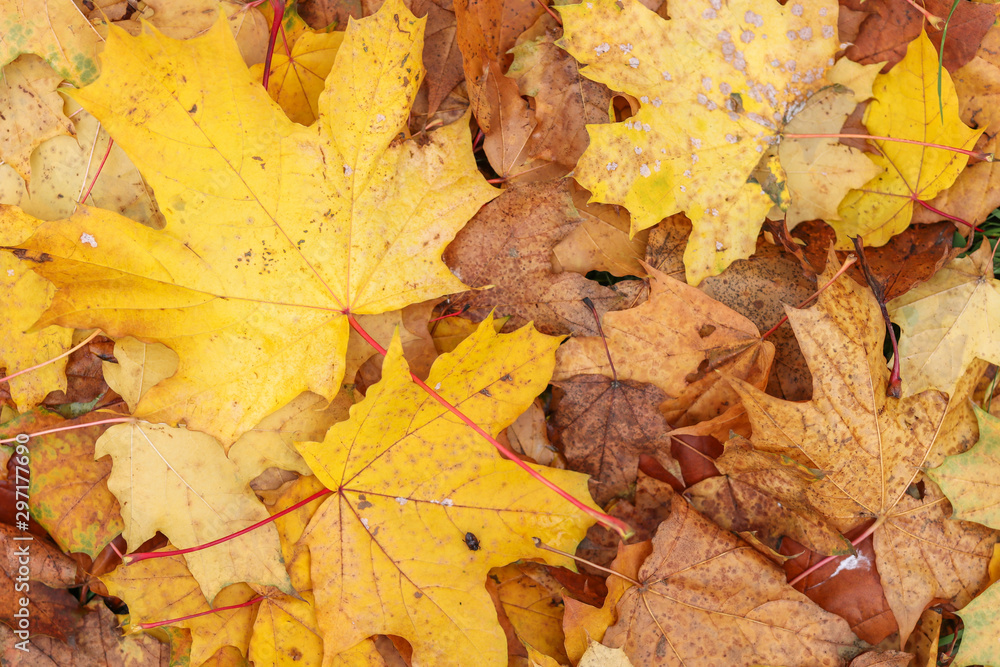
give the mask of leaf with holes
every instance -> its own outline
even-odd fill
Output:
[[[441,665],[464,664],[471,654],[484,664],[507,664],[506,640],[484,582],[489,569],[523,558],[542,558],[553,564],[568,565],[571,561],[534,548],[533,536],[558,549],[573,551],[593,519],[559,498],[512,463],[505,460],[482,438],[412,381],[397,336],[388,350],[380,382],[370,387],[364,400],[352,408],[350,420],[334,425],[323,442],[300,443],[300,451],[321,482],[334,492],[314,514],[299,543],[308,547],[318,620],[327,660],[372,634],[399,635],[411,643],[415,663]],[[510,334],[496,334],[490,317],[470,337],[435,362],[426,383],[494,437],[523,412],[549,381],[559,340],[525,327]],[[586,476],[568,471],[542,469],[546,478],[580,498],[587,498]]]
[[[421,53],[423,22],[414,18],[400,1],[392,0],[377,15],[351,24],[319,102],[320,119],[307,129],[290,121],[248,73],[224,17],[205,35],[186,41],[171,40],[149,27],[135,39],[112,27],[103,59],[105,74],[95,83],[74,93],[132,157],[154,190],[168,223],[163,231],[153,231],[105,211],[84,208],[70,219],[45,224],[23,245],[27,253],[52,259],[35,267],[59,287],[55,301],[36,326],[100,327],[111,336],[131,335],[164,343],[181,357],[178,373],[151,389],[136,406],[136,414],[155,421],[186,424],[229,442],[306,389],[332,400],[341,385],[349,325],[344,313],[380,313],[466,288],[439,259],[444,247],[480,206],[497,194],[476,171],[466,123],[456,123],[429,135],[423,143],[397,141],[422,78]],[[18,210],[0,207],[0,225],[21,218]]]

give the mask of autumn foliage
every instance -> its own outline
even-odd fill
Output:
[[[999,666],[1000,401],[993,407],[1000,353],[1000,284],[995,276],[1000,181],[993,158],[1000,126],[1000,15],[995,4],[939,0],[586,0],[549,6],[536,0],[313,0],[306,2],[0,0],[0,284],[6,324],[0,331],[0,498],[0,634],[3,665],[372,665]]]

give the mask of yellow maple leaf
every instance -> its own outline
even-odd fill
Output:
[[[839,204],[850,190],[862,186],[880,173],[880,169],[858,149],[841,144],[836,137],[786,138],[776,147],[781,166],[786,176],[791,203],[786,212],[786,224],[790,230],[800,222],[817,219],[837,220]],[[784,126],[784,132],[798,134],[837,134],[857,104],[872,97],[872,83],[882,65],[859,65],[842,57],[825,77],[835,85],[820,91]]]
[[[328,33],[305,31],[295,41],[289,54],[276,51],[272,59],[268,89],[269,94],[285,111],[291,120],[304,125],[311,125],[320,115],[318,103],[327,76],[332,68],[336,54],[343,40],[344,32],[332,32]],[[258,80],[262,79],[264,68],[262,63],[251,68],[252,73]]]
[[[838,248],[853,249],[852,237],[862,236],[867,246],[882,246],[911,223],[914,203],[932,199],[952,184],[968,163],[968,156],[945,149],[872,139],[883,155],[868,155],[883,172],[859,189],[849,193],[839,207],[839,220],[827,220],[837,233]],[[920,36],[908,45],[906,57],[888,72],[877,77],[873,86],[874,98],[865,112],[864,122],[870,134],[937,144],[970,150],[984,130],[974,130],[966,126],[959,117],[959,102],[949,73],[938,65],[937,51],[924,31]],[[942,87],[938,97],[938,76]]]
[[[977,251],[964,258],[956,258],[925,282],[887,304],[891,319],[902,327],[899,348],[904,397],[930,389],[938,389],[953,396],[959,379],[976,358],[1000,364],[1000,342],[995,335],[996,323],[1000,317],[1000,282],[993,277],[993,254],[989,243],[984,243]]]
[[[634,0],[596,0],[560,7],[565,33],[559,44],[588,67],[580,71],[587,77],[637,97],[642,105],[637,114],[623,123],[588,126],[590,143],[573,174],[594,195],[592,200],[625,205],[632,215],[632,233],[653,226],[663,218],[684,210],[694,227],[684,257],[688,282],[695,284],[754,252],[756,237],[772,201],[748,178],[782,125],[810,93],[826,85],[823,75],[836,50],[837,4],[831,0],[781,5],[771,0],[689,0],[670,4],[671,19],[667,22]]]
[[[46,327],[25,333],[44,310],[54,295],[55,287],[48,281],[32,272],[28,264],[5,252],[0,257],[0,293],[4,294],[5,325],[0,328],[0,369],[6,369],[6,375],[35,366],[59,355],[71,346],[72,331],[57,327]],[[11,397],[21,412],[37,405],[50,391],[66,389],[66,359],[64,358],[9,380]],[[17,223],[0,225],[0,245],[15,245],[30,236],[36,226],[32,221],[21,219]]]
[[[110,455],[114,463],[107,487],[119,500],[125,525],[122,535],[132,551],[160,531],[181,549],[199,546],[237,532],[269,517],[265,509],[216,441],[208,435],[193,430],[141,423],[115,425],[107,430],[95,444],[95,459]],[[273,526],[268,525],[213,547],[187,554],[185,559],[188,567],[203,589],[207,599],[212,600],[223,587],[240,582],[260,583],[291,592],[292,586],[284,567],[277,533]]]
[[[392,634],[406,638],[413,647],[415,662],[438,665],[465,664],[470,655],[489,665],[507,664],[506,640],[484,582],[489,569],[525,557],[541,558],[558,565],[571,566],[570,560],[534,548],[533,536],[558,549],[573,551],[594,519],[554,495],[511,462],[502,459],[489,444],[411,381],[397,336],[383,364],[382,380],[369,389],[365,399],[351,409],[351,418],[332,427],[323,443],[301,443],[299,449],[321,482],[335,493],[314,514],[299,543],[308,546],[319,623],[328,659],[372,634]],[[509,334],[496,334],[490,317],[451,353],[438,357],[426,383],[490,434],[497,435],[531,404],[550,379],[559,338],[542,335],[528,326]],[[543,468],[546,477],[579,498],[588,498],[586,476],[573,472]]]
[[[253,606],[209,613],[213,608],[205,598],[197,580],[191,575],[182,556],[169,556],[144,561],[125,567],[120,566],[112,572],[101,577],[111,594],[125,601],[129,609],[128,630],[137,632],[139,624],[176,619],[201,613],[205,615],[176,623],[177,627],[190,629],[192,637],[190,664],[201,665],[223,646],[234,646],[246,657],[254,616]],[[240,583],[225,588],[213,600],[215,608],[245,603],[255,597],[255,591],[246,584]],[[165,551],[173,548],[169,544]]]
[[[148,29],[137,39],[112,28],[103,58],[106,75],[73,95],[95,114],[130,155],[153,188],[168,222],[163,232],[142,228],[112,213],[83,208],[70,219],[44,224],[26,246],[53,259],[37,268],[61,289],[38,325],[99,326],[111,336],[132,335],[164,343],[181,356],[179,372],[151,389],[139,402],[135,413],[153,421],[184,422],[229,443],[267,414],[307,389],[331,399],[340,387],[349,327],[345,313],[380,313],[466,288],[439,259],[446,244],[481,205],[497,195],[476,170],[466,123],[456,123],[429,135],[423,145],[397,141],[420,83],[423,21],[415,19],[399,0],[391,0],[376,15],[351,24],[319,102],[321,119],[308,129],[291,122],[250,76],[222,16],[205,36],[181,42]],[[0,226],[19,218],[20,212],[0,206]]]

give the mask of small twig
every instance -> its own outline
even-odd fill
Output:
[[[545,544],[538,537],[533,537],[532,539],[536,547],[571,559],[589,566],[593,568],[621,578],[633,584],[638,587],[643,587],[640,582],[628,576],[597,564],[588,560],[551,547]]]
[[[860,265],[867,283],[878,303],[891,342],[893,353],[893,367],[886,390],[886,395],[893,398],[901,398],[901,384],[899,354],[895,332],[885,304],[885,284],[875,276],[865,257],[863,239],[859,236],[852,239],[860,261]]]

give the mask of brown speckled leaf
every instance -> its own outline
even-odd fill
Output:
[[[945,598],[960,609],[989,584],[988,566],[999,532],[971,522],[952,520],[949,504],[935,484],[925,481],[925,494],[920,501],[905,494],[882,528],[873,533],[876,561],[886,597],[904,636],[908,635],[924,610],[934,599]]]
[[[590,142],[585,125],[609,122],[608,108],[611,100],[611,91],[603,84],[584,78],[580,73],[580,65],[567,53],[555,45],[555,41],[562,33],[551,17],[543,15],[541,19],[548,28],[535,38],[521,42],[513,50],[515,58],[507,74],[516,81],[521,94],[534,98],[535,117],[538,123],[527,148],[527,156],[561,164],[570,170],[574,167]]]
[[[707,278],[698,286],[705,293],[748,318],[762,331],[767,331],[784,317],[784,305],[797,305],[812,295],[816,288],[816,280],[808,275],[794,256],[762,240],[758,240],[756,253],[748,259],[735,261],[720,275]],[[767,393],[790,400],[808,400],[811,396],[811,377],[791,328],[784,324],[767,338],[775,345],[774,365],[767,386]]]
[[[786,584],[784,573],[744,542],[716,526],[688,506],[678,495],[674,497],[671,515],[660,526],[653,540],[653,551],[640,568],[637,579],[644,585],[626,590],[618,604],[618,622],[605,633],[602,644],[623,648],[633,664],[650,666],[715,665],[739,666],[766,665],[838,666],[857,653],[856,639],[844,620],[820,608]]]
[[[621,378],[657,385],[669,398],[660,408],[671,425],[682,426],[713,418],[737,401],[737,396],[716,370],[743,378],[758,387],[765,387],[775,348],[769,341],[760,342],[758,331],[751,321],[698,290],[649,267],[651,290],[650,299],[636,308],[607,314],[603,320],[607,343]],[[555,380],[560,381],[579,374],[612,374],[601,337],[570,339],[558,352]]]
[[[804,489],[817,478],[806,469],[772,454],[755,451],[746,438],[736,437],[726,443],[724,453],[714,463],[724,475],[705,479],[688,489],[685,494],[694,508],[711,518],[722,527],[735,532],[755,531],[759,540],[777,551],[783,536],[789,536],[813,550],[825,554],[851,553],[853,549],[845,538],[825,518],[809,505]]]
[[[0,625],[0,662],[5,665],[16,665],[24,667],[91,667],[98,665],[105,667],[167,667],[172,664],[170,660],[170,646],[147,634],[123,636],[118,620],[99,597],[89,605],[85,611],[81,625],[75,629],[69,644],[44,635],[35,635],[30,639],[28,654],[17,649],[14,644],[19,641],[8,627]]]
[[[884,246],[865,249],[865,256],[875,275],[886,283],[886,297],[888,301],[903,294],[932,276],[948,261],[957,255],[962,249],[951,247],[955,224],[948,222],[912,225],[900,234],[895,236]],[[822,271],[828,259],[828,251],[835,240],[833,229],[818,220],[798,225],[793,232],[794,237],[807,243],[803,248],[805,259],[815,271]],[[856,264],[849,269],[848,274],[860,285],[867,285],[860,267]],[[848,252],[837,252],[838,264],[846,258]]]
[[[616,291],[602,286],[578,274],[567,272],[556,274],[551,271],[551,249],[578,225],[579,219],[566,182],[514,185],[475,216],[456,237],[444,254],[444,261],[463,282],[474,287],[495,286],[491,289],[475,290],[452,296],[450,312],[469,306],[469,316],[479,321],[495,309],[495,317],[512,316],[504,330],[513,330],[532,320],[539,331],[549,334],[570,333],[596,335],[596,321],[581,299],[589,296],[601,314],[621,306],[622,298]]]
[[[612,504],[607,510],[610,515],[623,520],[635,530],[635,535],[626,542],[631,545],[651,539],[659,524],[669,515],[674,491],[669,484],[647,475],[640,469],[636,480],[634,500],[620,500]],[[599,524],[596,524],[588,529],[587,536],[581,543],[577,551],[577,556],[607,567],[617,555],[621,539],[617,533]],[[580,570],[606,576],[606,573],[591,569],[585,564],[580,564]]]
[[[843,530],[873,518],[877,562],[885,595],[899,623],[901,640],[905,641],[924,607],[936,597],[956,595],[937,574],[930,580],[918,552],[898,560],[894,555],[899,538],[894,531],[914,511],[905,492],[923,466],[940,429],[948,402],[944,395],[934,389],[900,400],[885,397],[889,373],[882,352],[884,330],[879,307],[869,291],[851,281],[839,280],[820,295],[817,305],[807,310],[788,309],[790,320],[814,377],[813,401],[795,404],[770,397],[740,381],[735,381],[753,425],[753,441],[756,448],[789,456],[808,466],[823,470],[827,475],[807,489],[812,504]],[[931,539],[910,529],[911,551]],[[834,269],[829,266],[819,282],[827,282]],[[951,567],[964,571],[970,569],[957,563]],[[969,581],[974,575],[966,573],[961,578]],[[921,518],[922,525],[933,523],[927,518]],[[934,544],[948,544],[937,538]],[[986,560],[980,563],[985,574]]]
[[[579,375],[555,384],[565,392],[554,412],[553,425],[560,433],[564,452],[570,469],[591,475],[590,488],[592,496],[602,506],[617,496],[629,496],[638,471],[639,454],[646,453],[669,457],[669,441],[663,437],[670,427],[657,408],[668,397],[654,385],[627,380],[617,381],[603,375]]]

